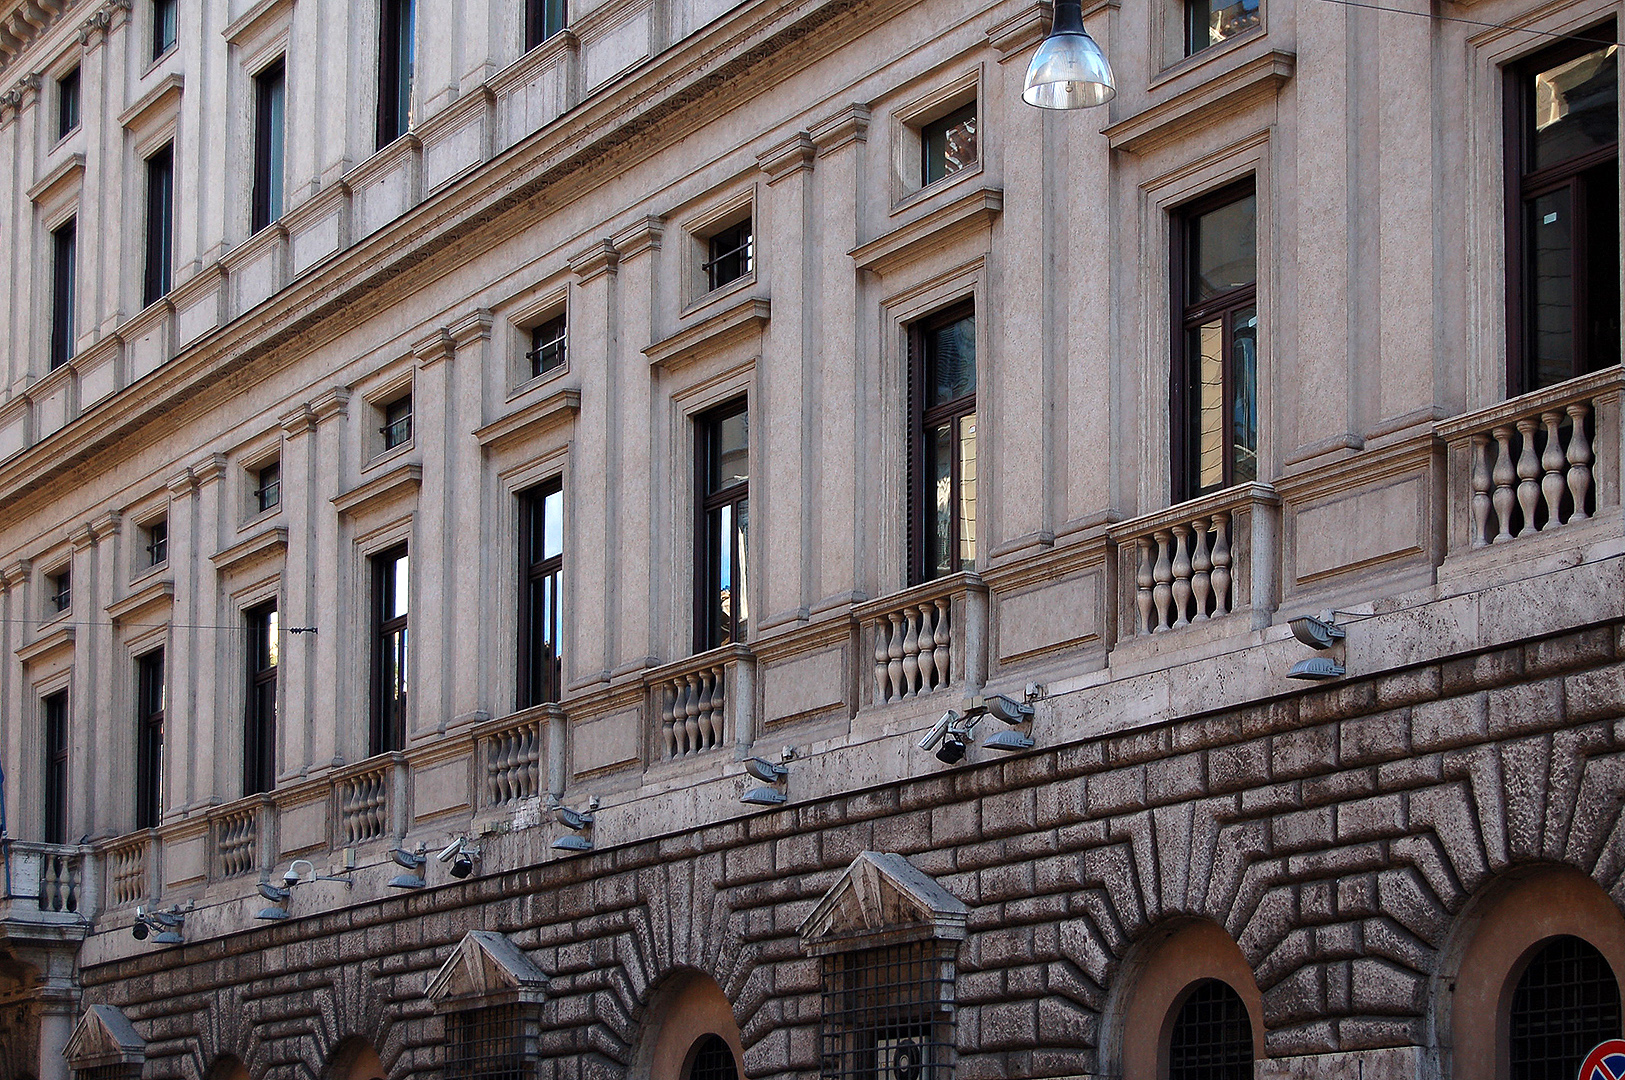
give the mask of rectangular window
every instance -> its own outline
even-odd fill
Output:
[[[45,697],[42,702],[44,729],[44,804],[43,839],[45,843],[62,844],[66,843],[69,736],[67,707],[68,699],[67,690],[62,690]]]
[[[280,218],[283,210],[284,158],[285,62],[279,59],[260,71],[254,78],[256,118],[255,125],[254,169],[251,230],[256,232]]]
[[[977,106],[974,101],[946,116],[926,124],[921,129],[922,159],[922,184],[928,185],[976,162],[979,154]]]
[[[177,39],[178,21],[178,0],[152,0],[152,56],[155,61],[175,45]]]
[[[163,795],[163,754],[165,699],[164,652],[159,649],[137,658],[137,751],[136,828],[154,828],[161,822]]]
[[[1186,0],[1186,55],[1191,55],[1238,35],[1260,24],[1260,0]]]
[[[254,499],[258,512],[265,512],[280,504],[280,461],[273,461],[262,466],[255,472],[255,484]]]
[[[80,92],[81,80],[80,69],[77,67],[57,80],[57,139],[64,138],[80,125]]]
[[[976,520],[977,458],[975,316],[973,306],[963,304],[924,320],[910,327],[911,447],[909,458],[911,505],[910,532],[910,577],[913,584],[976,568]]]
[[[172,283],[173,239],[173,191],[174,171],[173,144],[168,144],[148,158],[146,164],[147,186],[145,266],[143,307],[154,303],[169,291]]]
[[[519,615],[518,708],[559,701],[562,693],[561,628],[561,589],[563,534],[562,480],[556,479],[520,494],[520,610]]]
[[[372,721],[370,753],[375,754],[403,749],[405,744],[408,682],[408,641],[409,565],[407,548],[403,545],[372,557],[373,600]]]
[[[74,218],[52,232],[53,261],[52,310],[50,352],[50,363],[53,370],[67,363],[75,353],[76,223]]]
[[[905,1076],[915,1080],[951,1080],[955,1036],[952,944],[925,941],[822,956],[821,1065],[820,1080],[888,1080]]]
[[[60,570],[46,576],[47,608],[49,614],[56,614],[67,612],[71,606],[71,566],[65,566]]]
[[[530,364],[530,376],[534,378],[562,366],[566,361],[566,347],[567,339],[565,314],[561,313],[555,317],[542,322],[531,330],[531,348],[527,354]]]
[[[1540,388],[1620,362],[1619,288],[1618,80],[1616,48],[1578,40],[1547,49],[1512,69],[1507,78],[1508,152],[1509,393],[1515,394]],[[1584,32],[1583,37],[1609,40],[1615,36],[1614,22]]]
[[[383,436],[385,451],[403,445],[411,439],[413,411],[412,396],[408,394],[386,405],[383,410],[384,423],[380,430]]]
[[[280,640],[279,611],[274,600],[247,610],[244,615],[248,631],[248,661],[245,716],[243,792],[245,796],[273,790],[275,783],[277,685]]]
[[[1257,478],[1258,402],[1257,398],[1256,197],[1251,180],[1227,188],[1178,211],[1173,222],[1174,310],[1171,424],[1174,498],[1177,502]]]
[[[526,0],[525,46],[527,52],[559,33],[567,24],[567,0]]]
[[[148,566],[157,566],[167,561],[168,523],[167,516],[153,521],[145,527],[145,549]]]
[[[707,243],[708,260],[703,264],[709,290],[713,290],[747,275],[753,270],[753,244],[752,219],[748,218],[722,229],[709,237]]]
[[[749,613],[747,579],[749,548],[748,488],[749,472],[749,425],[745,399],[740,399],[697,418],[696,490],[700,493],[696,561],[696,652],[744,641],[748,639]]]
[[[524,1005],[510,1004],[450,1013],[447,1017],[446,1077],[488,1080],[523,1080],[533,1072],[534,1056],[527,1051],[534,1040],[527,1036],[527,1014],[535,1011]]]
[[[414,67],[414,0],[381,0],[378,92],[377,149],[382,149],[405,133],[410,126],[412,86]]]

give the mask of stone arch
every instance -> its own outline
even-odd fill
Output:
[[[1487,1080],[1503,1080],[1510,1075],[1506,1034],[1510,1016],[1512,992],[1528,963],[1547,941],[1568,934],[1589,943],[1607,959],[1616,980],[1625,986],[1625,917],[1613,900],[1592,877],[1564,865],[1523,867],[1501,875],[1479,891],[1456,918],[1440,954],[1437,972],[1432,980],[1431,1043],[1437,1050],[1439,1075],[1483,1077]]]
[[[251,1080],[250,1072],[244,1062],[232,1053],[218,1055],[204,1072],[204,1080]]]
[[[689,1066],[698,1045],[708,1035],[717,1035],[727,1043],[743,1076],[744,1053],[739,1029],[732,1006],[722,988],[709,974],[693,969],[682,969],[672,973],[658,985],[642,1013],[638,1042],[627,1080],[686,1080]]]
[[[1164,1074],[1170,1031],[1180,1006],[1198,983],[1212,978],[1225,983],[1242,999],[1251,1022],[1254,1060],[1261,1060],[1265,1047],[1263,1000],[1255,976],[1240,947],[1224,928],[1210,919],[1185,917],[1165,921],[1140,938],[1126,952],[1109,989],[1101,1027],[1100,1072],[1128,1080],[1154,1080]],[[1157,1033],[1153,1039],[1128,1033]]]
[[[343,1040],[334,1048],[323,1074],[323,1080],[385,1080],[387,1074],[377,1050],[369,1040],[360,1036],[353,1036]]]

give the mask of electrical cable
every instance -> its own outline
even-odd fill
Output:
[[[1532,34],[1540,36],[1619,47],[1625,47],[1625,43],[1616,40],[1591,37],[1581,34],[1546,31],[1506,24],[1388,6],[1359,0],[1322,0],[1322,2],[1338,4],[1344,6],[1384,12],[1402,14],[1442,21],[1449,21],[1478,26]]]

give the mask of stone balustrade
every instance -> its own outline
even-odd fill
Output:
[[[1278,496],[1268,484],[1246,483],[1113,526],[1108,534],[1119,551],[1119,638],[1126,639],[1169,632],[1247,612],[1253,625],[1266,624],[1273,607],[1277,576]]]
[[[987,590],[976,575],[961,573],[920,585],[889,597],[862,605],[853,613],[860,627],[860,662],[872,666],[871,701],[877,705],[897,702],[956,687],[975,690],[985,682],[987,666]]]
[[[80,921],[94,906],[86,879],[89,848],[84,846],[35,843],[16,840],[0,841],[4,854],[3,872],[6,877],[6,895],[0,898],[0,921],[16,917],[31,921]]]
[[[744,646],[727,646],[654,670],[645,677],[649,698],[649,711],[656,724],[656,756],[668,760],[677,760],[736,745],[748,746],[753,728],[754,682],[754,657]]]
[[[397,764],[397,754],[381,759],[370,759],[336,779],[333,786],[333,794],[338,846],[353,847],[384,837],[391,831],[391,787]]]
[[[257,851],[260,810],[257,800],[245,800],[216,810],[211,815],[213,822],[213,845],[218,877],[230,877],[249,872],[258,866]]]
[[[484,806],[501,807],[541,796],[545,779],[543,767],[545,733],[543,718],[528,714],[525,719],[490,729],[478,738],[480,769],[484,785]]]
[[[1620,397],[1625,378],[1620,367],[1614,367],[1436,424],[1436,433],[1446,442],[1450,464],[1448,516],[1450,553],[1475,550],[1543,534],[1570,533],[1581,523],[1618,515],[1620,504]]]
[[[101,855],[107,867],[108,894],[105,902],[110,909],[144,902],[152,896],[150,853],[154,845],[149,833],[142,832],[123,837],[102,851]]]

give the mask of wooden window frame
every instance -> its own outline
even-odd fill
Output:
[[[728,644],[744,644],[737,634],[739,602],[734,602],[735,618],[727,640],[722,640],[724,629],[715,599],[720,589],[719,537],[714,534],[714,522],[724,508],[732,507],[732,520],[737,523],[740,509],[744,505],[748,516],[749,480],[710,492],[712,472],[718,461],[718,435],[721,422],[745,414],[748,432],[749,403],[747,396],[739,396],[697,415],[694,420],[696,437],[695,469],[696,517],[694,536],[695,589],[694,594],[694,652],[699,653]],[[748,550],[741,550],[730,538],[735,584],[740,579],[739,567],[748,559]],[[748,574],[743,605],[748,610]],[[747,616],[746,637],[750,630]],[[747,462],[749,454],[747,434]]]
[[[385,617],[394,594],[393,569],[400,559],[409,559],[409,546],[403,542],[370,556],[372,597],[371,670],[371,717],[368,755],[404,750],[406,741],[410,660],[410,562],[407,571],[408,605],[405,614]],[[385,685],[392,652],[399,652],[400,684],[394,702],[389,701],[390,687]]]
[[[707,257],[701,267],[706,279],[708,293],[743,279],[754,272],[754,216],[748,215],[714,230],[705,238]],[[727,260],[739,258],[738,272],[725,277],[721,275],[728,266]]]
[[[981,137],[981,119],[978,99],[973,99],[941,116],[922,124],[919,129],[920,147],[920,181],[922,187],[929,186],[972,167],[980,161]],[[946,146],[942,155],[943,169],[939,175],[932,176],[932,162],[937,155],[933,152],[933,139],[939,131],[945,139],[946,133],[967,119],[971,120],[976,156],[970,161],[951,169],[947,167]]]
[[[57,115],[57,128],[56,132],[58,141],[65,138],[80,126],[82,103],[82,90],[81,67],[76,66],[56,80]]]
[[[566,366],[568,362],[568,324],[566,312],[560,311],[533,326],[529,332],[531,347],[525,354],[528,364],[528,378],[533,379]]]
[[[534,547],[536,514],[545,514],[545,500],[563,492],[562,477],[554,477],[519,493],[519,596],[517,678],[517,707],[521,709],[546,703],[557,703],[562,697],[562,653],[561,646],[563,537],[558,538],[559,554],[532,561],[530,555]],[[549,636],[539,636],[532,615],[531,592],[538,582],[552,581],[553,605]],[[551,658],[544,658],[545,646],[550,641],[554,647]],[[538,674],[538,666],[544,662],[547,670]]]
[[[138,829],[154,828],[160,824],[162,816],[163,768],[163,747],[165,712],[165,651],[159,647],[137,657],[137,768],[135,824]]]
[[[151,61],[157,61],[178,43],[179,0],[152,0],[152,13],[151,30],[152,36]]]
[[[1257,198],[1256,178],[1251,176],[1233,182],[1170,211],[1170,309],[1171,313],[1170,420],[1171,495],[1173,504],[1189,500],[1201,493],[1192,455],[1190,432],[1192,403],[1188,393],[1193,358],[1189,352],[1189,332],[1217,315],[1223,318],[1222,400],[1226,403],[1227,419],[1222,428],[1223,448],[1223,479],[1217,491],[1235,484],[1234,426],[1228,414],[1234,391],[1232,316],[1238,311],[1258,305],[1258,275],[1256,263],[1253,282],[1194,304],[1190,300],[1190,285],[1193,256],[1190,223],[1203,215],[1251,196]],[[1255,370],[1254,401],[1258,391]]]
[[[248,634],[243,755],[243,794],[246,796],[274,790],[276,777],[277,684],[279,673],[280,641],[272,641],[273,636],[280,635],[280,614],[277,600],[271,599],[244,611]]]
[[[49,350],[50,368],[54,370],[68,363],[75,354],[75,319],[77,244],[77,217],[72,217],[52,231],[52,290],[51,333]]]
[[[907,481],[909,504],[907,524],[908,584],[917,585],[940,577],[929,563],[930,495],[926,482],[927,451],[926,432],[936,425],[976,418],[976,392],[926,408],[924,402],[929,334],[968,317],[975,321],[976,313],[974,299],[965,298],[908,324],[908,406],[909,416]],[[961,460],[957,452],[950,464],[950,549],[957,553],[962,545],[961,496]],[[979,461],[983,450],[978,441],[977,452]]]

